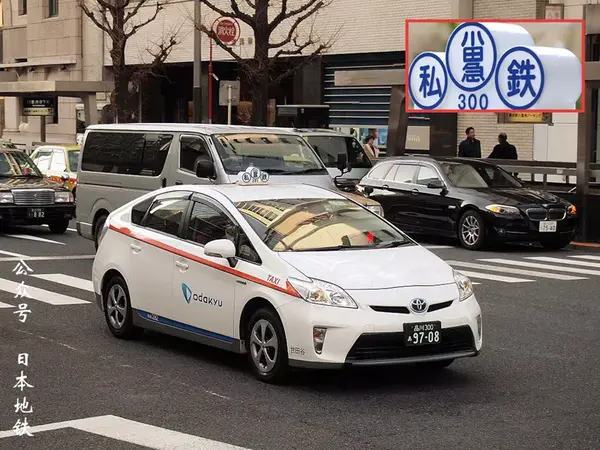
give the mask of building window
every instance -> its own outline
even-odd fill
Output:
[[[19,15],[26,15],[27,13],[27,0],[19,0],[18,5],[18,11]]]
[[[48,0],[48,17],[54,17],[58,16],[59,12],[59,0]]]

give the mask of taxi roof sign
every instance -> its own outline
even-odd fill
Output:
[[[246,170],[238,173],[239,179],[239,184],[249,185],[264,184],[268,183],[269,177],[269,173],[262,171],[257,167],[249,166]]]

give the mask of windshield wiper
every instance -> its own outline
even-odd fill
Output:
[[[410,244],[411,242],[407,240],[396,240],[394,241],[383,242],[381,243],[376,245],[377,248],[393,248],[398,247],[404,245]]]
[[[324,171],[326,169],[322,168],[307,168],[309,169],[299,170],[301,171],[290,172],[290,174],[303,174],[316,173],[320,173]]]
[[[291,251],[298,252],[308,252],[327,251],[348,250],[360,249],[371,248],[377,248],[372,245],[367,245],[357,246],[359,245],[352,246],[340,245],[336,246],[317,248],[303,249],[299,250],[291,249]]]

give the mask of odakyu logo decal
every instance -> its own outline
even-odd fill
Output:
[[[192,291],[190,287],[187,284],[183,283],[181,284],[184,299],[188,304],[191,302],[192,298]]]
[[[462,21],[449,33],[448,26],[454,26],[458,21],[424,20],[407,20],[407,58],[411,61],[407,69],[407,79],[409,98],[406,104],[408,112],[422,111],[439,112],[511,112],[584,112],[582,95],[584,83],[583,65],[576,53],[582,54],[583,20],[549,21]],[[414,55],[410,54],[411,45],[418,45],[429,50]],[[441,36],[448,32],[444,51],[432,51],[444,45]],[[571,43],[567,49],[562,42]],[[422,42],[429,39],[433,42]]]
[[[223,301],[207,296],[202,293],[195,293],[186,283],[182,283],[181,287],[184,299],[189,305],[192,302],[205,303],[203,304],[219,307],[219,308],[223,306]]]

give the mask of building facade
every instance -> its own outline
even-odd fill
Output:
[[[362,136],[368,129],[379,129],[380,146],[384,144],[389,114],[391,89],[384,87],[341,88],[334,86],[333,79],[337,70],[378,70],[403,67],[405,60],[404,18],[484,18],[543,19],[546,14],[548,0],[358,0],[336,0],[309,23],[323,40],[334,39],[331,48],[320,60],[305,67],[273,94],[273,103],[324,103],[330,106],[330,125]],[[98,81],[110,78],[109,38],[84,16],[74,0],[3,0],[2,5],[2,71],[16,71],[23,80],[44,79]],[[126,61],[132,65],[144,65],[149,59],[148,49],[167,34],[175,34],[179,42],[167,60],[167,77],[150,80],[141,87],[139,120],[144,121],[192,121],[190,107],[192,98],[194,42],[193,0],[171,1],[151,24],[143,28],[129,40]],[[577,144],[577,114],[553,114],[553,125],[515,124],[500,124],[496,114],[459,114],[452,124],[457,143],[462,139],[467,126],[475,127],[485,157],[492,150],[499,132],[504,131],[518,150],[520,159],[575,161]],[[57,116],[46,119],[47,142],[72,142],[84,126],[82,104],[75,99],[60,98]],[[24,144],[39,140],[40,118],[22,117],[20,99],[7,97],[4,101],[3,137]],[[215,73],[220,80],[234,79],[239,76],[235,60],[215,44],[212,49]],[[585,18],[586,6],[598,0],[553,0],[552,4],[562,4],[563,18]],[[252,57],[254,46],[252,30],[241,22],[240,40],[232,49],[245,58]],[[212,80],[215,121],[223,121],[227,110],[218,103],[219,81]],[[203,35],[201,53],[205,75],[211,50],[210,40]],[[218,17],[206,7],[202,7],[202,22],[208,26]],[[154,13],[154,6],[150,2],[137,14],[142,21]],[[108,93],[99,93],[98,108],[106,104]],[[203,92],[206,105],[209,79],[204,75]],[[283,37],[292,22],[287,21],[276,37]],[[215,4],[227,10],[230,1],[216,0]]]

